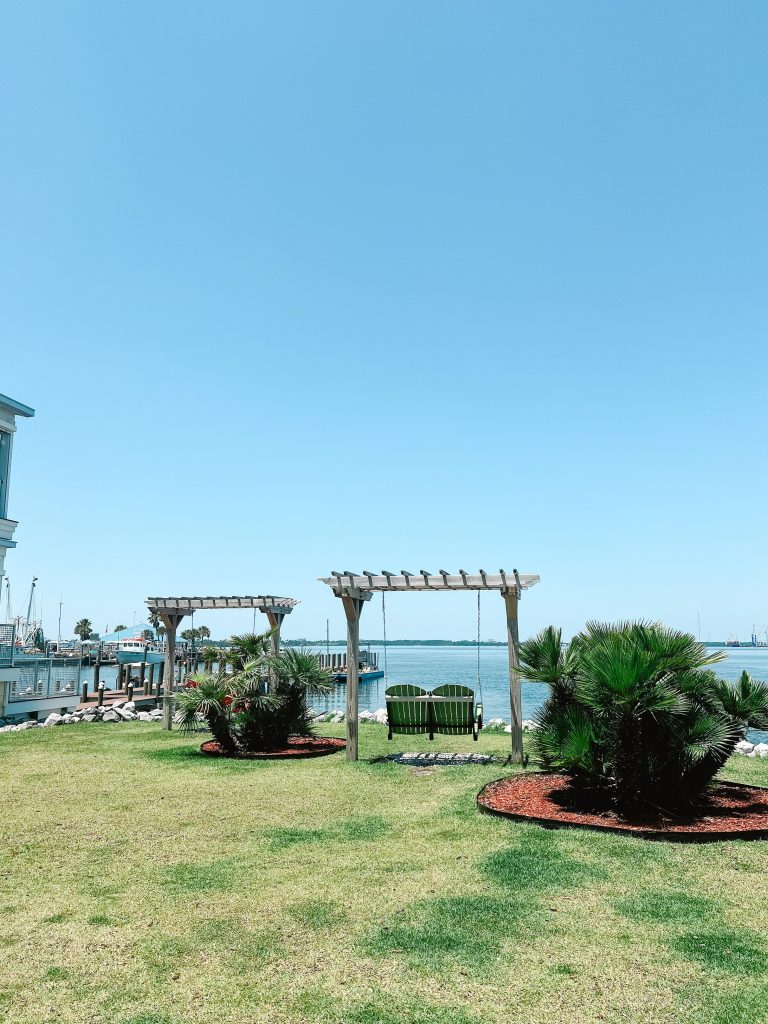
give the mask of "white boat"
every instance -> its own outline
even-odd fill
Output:
[[[165,653],[157,643],[151,642],[143,638],[133,638],[119,643],[116,653],[118,664],[162,664],[165,660]]]

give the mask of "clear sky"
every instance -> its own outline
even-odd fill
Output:
[[[719,638],[768,623],[765,540],[768,283],[768,7],[763,0],[664,2],[280,2],[165,0],[39,0],[4,5],[0,30],[0,347],[0,391],[36,408],[36,419],[21,421],[15,445],[9,514],[21,523],[6,566],[18,612],[33,573],[38,576],[48,632],[54,634],[60,593],[65,635],[83,614],[99,629],[142,617],[142,600],[151,593],[278,593],[302,599],[284,632],[294,636],[343,635],[343,610],[315,579],[333,569],[517,569],[543,577],[520,606],[523,634],[554,621],[571,633],[589,618],[648,617]],[[391,598],[388,607],[389,636],[462,638],[474,635],[472,602],[462,594]],[[482,635],[503,636],[502,601],[486,596]],[[221,613],[204,620],[218,634],[248,626],[248,616]],[[381,635],[379,609],[364,614],[363,636]]]

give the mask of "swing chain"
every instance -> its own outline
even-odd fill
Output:
[[[384,675],[385,687],[388,680],[387,651],[386,611],[385,602],[385,592],[382,590],[382,610],[383,632],[383,651]]]
[[[480,648],[481,626],[481,621],[480,616],[481,612],[480,597],[480,592],[478,589],[477,594],[477,640],[476,645],[477,667],[477,677],[478,685],[479,687],[481,674],[480,671]]]
[[[477,592],[477,639],[476,643],[477,665],[477,684],[481,702],[484,703],[483,697],[481,675],[481,652],[480,648],[481,642],[481,593],[479,589]]]

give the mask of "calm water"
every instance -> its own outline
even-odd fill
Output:
[[[477,651],[471,648],[431,647],[398,647],[387,649],[387,678],[361,683],[359,693],[359,709],[374,711],[385,706],[384,692],[387,685],[398,683],[413,683],[429,690],[446,682],[460,683],[471,687],[482,696],[485,721],[496,718],[510,719],[507,648],[480,648],[481,679],[478,687],[477,672]],[[716,666],[717,673],[728,680],[736,680],[745,668],[756,679],[768,679],[768,648],[725,648],[726,660]],[[542,684],[522,683],[523,718],[531,718],[546,697],[548,688]],[[317,711],[344,710],[346,685],[339,684],[333,693],[325,697],[314,697],[312,703]],[[103,667],[100,675],[108,687],[114,686],[115,668]],[[379,654],[379,668],[384,667],[384,653],[381,645],[371,645],[371,650]],[[83,669],[81,680],[92,680],[93,670]],[[768,740],[768,735],[755,733],[750,738],[758,738]],[[332,652],[339,653],[343,648],[331,647]]]
[[[507,648],[483,647],[480,651],[480,687],[477,680],[477,651],[471,648],[427,647],[400,647],[387,649],[387,681],[380,679],[360,684],[359,709],[374,711],[385,706],[384,693],[386,686],[396,683],[413,683],[429,690],[442,683],[453,682],[469,686],[482,695],[485,721],[495,718],[510,719]],[[721,677],[735,681],[745,669],[756,679],[768,679],[768,648],[727,648],[726,659],[714,668]],[[523,719],[531,718],[547,697],[547,685],[523,682],[522,687]],[[313,698],[313,705],[319,710],[343,710],[345,702],[345,685],[336,686],[336,692],[326,698]],[[382,646],[371,645],[371,651],[379,653],[379,667],[383,668],[384,657]],[[750,734],[751,741],[768,741],[768,734],[754,732]],[[341,648],[331,648],[332,652],[339,652]]]

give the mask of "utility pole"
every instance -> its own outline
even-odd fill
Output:
[[[62,612],[63,598],[63,594],[60,594],[59,610],[58,623],[58,644],[61,645],[61,622]]]

